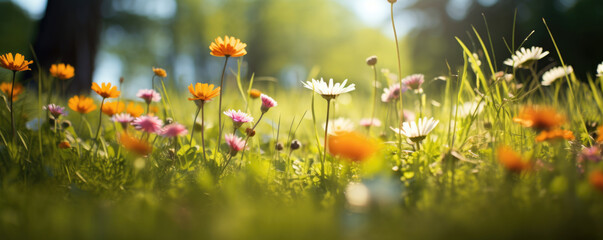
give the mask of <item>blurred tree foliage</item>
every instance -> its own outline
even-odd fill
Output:
[[[511,49],[514,13],[517,8],[517,17],[514,44],[515,50],[531,31],[536,30],[524,45],[525,47],[540,46],[551,52],[546,62],[540,66],[560,65],[554,46],[544,25],[542,19],[546,20],[556,40],[566,64],[571,64],[579,75],[586,73],[594,73],[597,65],[603,60],[603,48],[598,47],[603,34],[599,25],[603,17],[603,1],[599,0],[418,0],[403,10],[417,14],[420,23],[418,28],[409,35],[411,54],[416,62],[415,66],[417,70],[426,72],[435,71],[446,72],[444,58],[456,66],[462,65],[462,54],[458,43],[454,40],[454,36],[458,36],[467,44],[473,43],[472,47],[477,52],[481,49],[470,26],[475,26],[490,49],[484,15],[487,21],[495,51],[497,68],[504,71],[503,61],[511,55],[503,40],[503,36]]]

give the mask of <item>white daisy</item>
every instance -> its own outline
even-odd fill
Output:
[[[544,86],[548,86],[558,79],[560,79],[572,73],[573,73],[573,68],[569,65],[564,68],[563,66],[556,67],[551,69],[543,74],[542,79],[543,79],[541,84]]]
[[[319,94],[327,100],[334,99],[339,95],[345,93],[355,90],[355,84],[350,84],[349,86],[345,86],[347,82],[347,78],[341,83],[333,83],[333,79],[330,79],[328,85],[321,77],[320,81],[312,79],[312,81],[302,82],[303,86],[309,89],[314,91]]]
[[[349,119],[345,118],[338,118],[333,121],[329,121],[329,125],[328,134],[331,135],[335,135],[339,132],[349,132],[354,130],[355,126],[353,122]],[[327,124],[323,124],[323,129],[325,129],[326,125]]]
[[[424,140],[429,133],[436,127],[440,120],[435,120],[432,118],[427,119],[426,117],[418,120],[418,123],[414,122],[404,122],[401,130],[397,128],[389,127],[398,134],[401,134],[405,136],[415,143]]]
[[[603,63],[602,63],[598,65],[597,70],[597,77],[603,77]]]
[[[537,60],[541,59],[550,53],[547,51],[543,51],[542,47],[536,47],[534,46],[529,49],[523,48],[516,51],[514,55],[510,58],[505,60],[503,64],[517,68],[530,68]]]

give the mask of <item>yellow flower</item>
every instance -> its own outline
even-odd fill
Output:
[[[112,87],[111,83],[102,83],[100,87],[97,83],[92,83],[92,85],[91,89],[93,90],[102,97],[105,98],[115,98],[119,97],[120,93],[120,91],[118,91],[116,86]]]
[[[155,75],[159,77],[165,78],[167,75],[167,74],[165,70],[161,68],[156,68],[154,67],[152,68]]]
[[[225,36],[224,41],[221,37],[217,37],[211,44],[209,48],[211,50],[210,54],[214,56],[222,57],[226,56],[233,57],[238,57],[243,56],[247,54],[246,49],[245,51],[246,44],[241,42],[240,39],[235,39],[237,38]]]
[[[214,85],[205,83],[201,84],[202,83],[196,83],[194,89],[192,84],[188,87],[189,91],[194,97],[192,98],[188,98],[188,100],[195,101],[193,100],[209,101],[220,94],[220,87],[218,87],[214,89]]]
[[[31,70],[28,65],[32,64],[34,62],[32,61],[27,61],[24,56],[18,53],[16,54],[14,58],[13,57],[12,53],[6,53],[8,54],[0,55],[0,66],[6,69],[14,71],[22,71]]]
[[[66,80],[72,78],[74,75],[74,69],[72,65],[66,64],[61,63],[59,64],[52,64],[50,70],[51,75],[62,80]]]
[[[251,98],[256,99],[260,97],[262,93],[260,90],[256,89],[251,89],[249,93],[249,94]]]
[[[110,116],[123,112],[125,106],[123,102],[105,102],[102,106],[102,112],[107,115]]]
[[[564,139],[568,140],[572,140],[576,139],[572,131],[559,129],[554,129],[556,130],[543,131],[534,139],[539,142],[546,141],[559,140]]]
[[[85,114],[89,113],[96,109],[97,107],[94,103],[93,99],[89,97],[83,96],[74,96],[68,100],[68,105],[72,110],[80,113]]]
[[[500,146],[497,150],[497,157],[500,163],[509,171],[519,173],[523,171],[528,170],[532,167],[529,161],[522,158],[522,156],[518,153],[517,153],[508,146]]]
[[[147,155],[152,152],[152,147],[149,143],[144,140],[140,140],[134,137],[129,136],[125,131],[120,137],[120,142],[122,146],[128,150],[135,153],[143,156]]]
[[[342,132],[338,132],[337,135],[330,135],[328,139],[328,149],[330,154],[337,156],[341,156],[352,161],[357,162],[367,159],[373,155],[377,150],[378,146],[374,141],[365,136],[355,132],[348,132],[344,131]]]
[[[138,117],[144,113],[144,110],[142,106],[138,104],[136,104],[132,102],[130,102],[127,107],[126,110],[126,112],[130,114],[133,117]]]
[[[525,127],[533,128],[538,131],[549,130],[557,128],[565,123],[565,117],[557,112],[555,109],[548,107],[539,107],[537,108],[530,106],[523,108],[520,113],[517,117],[513,118],[513,121],[520,124]]]
[[[22,85],[17,83],[18,84],[15,84],[13,91],[12,99],[13,101],[17,100],[19,95],[24,91],[24,89]],[[0,90],[7,96],[9,96],[11,91],[12,83],[1,83],[0,86]]]

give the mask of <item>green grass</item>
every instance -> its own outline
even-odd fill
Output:
[[[465,66],[453,66],[445,81],[431,80],[434,75],[427,73],[425,105],[410,90],[404,94],[405,109],[417,112],[422,105],[424,115],[441,121],[417,151],[415,145],[404,144],[400,155],[396,137],[388,126],[398,126],[392,116],[386,121],[386,104],[378,103],[376,116],[384,122],[383,126],[373,128],[371,137],[380,139],[380,149],[374,156],[357,164],[340,157],[327,155],[324,176],[321,169],[323,123],[327,106],[322,98],[304,89],[281,89],[276,82],[262,83],[262,90],[279,102],[278,106],[268,111],[258,126],[246,152],[237,154],[221,175],[229,150],[222,142],[217,153],[217,101],[206,103],[206,140],[208,160],[203,162],[199,133],[190,148],[188,136],[173,140],[158,137],[149,156],[138,156],[125,150],[115,138],[120,129],[104,116],[99,150],[91,149],[94,133],[74,111],[64,118],[73,124],[65,130],[53,131],[46,117],[38,131],[26,128],[25,122],[42,115],[39,100],[45,104],[48,92],[38,96],[34,91],[26,91],[15,104],[18,130],[22,138],[15,142],[11,142],[8,104],[1,105],[0,184],[0,234],[3,239],[176,239],[180,238],[213,239],[491,239],[527,238],[562,239],[603,238],[603,194],[588,183],[588,173],[603,169],[602,163],[587,163],[583,174],[576,168],[576,157],[583,147],[597,146],[590,123],[602,124],[601,114],[602,78],[590,78],[580,82],[573,76],[563,80],[561,91],[556,94],[553,88],[541,88],[528,70],[501,69],[501,63],[495,63],[479,33],[473,29],[484,56],[480,56],[481,68],[470,67],[478,61],[472,54],[478,49],[471,49],[457,37],[465,59]],[[563,103],[554,107],[569,119],[563,128],[573,131],[576,141],[535,142],[536,132],[513,122],[522,106],[531,104],[550,105],[554,102]],[[243,109],[258,119],[261,101],[245,96],[254,81],[234,69],[228,72],[224,109]],[[158,116],[163,117],[163,104],[174,120],[192,129],[196,105],[186,99],[187,90],[170,88],[170,78],[165,83],[158,81],[167,94]],[[332,118],[345,117],[356,121],[370,115],[370,91],[358,90],[339,97],[335,102]],[[494,153],[499,145],[506,145],[546,166],[521,173],[510,172],[500,165]],[[361,183],[369,189],[370,202],[359,207],[350,203],[351,193],[345,190],[349,183]],[[483,111],[473,110],[465,116],[458,108],[464,103],[473,101],[483,104]],[[497,68],[516,75],[512,81],[491,80]],[[83,118],[93,127],[98,125],[97,109]],[[58,149],[58,143],[65,138],[71,142],[72,149]],[[302,149],[291,150],[288,145],[295,139],[301,140]],[[226,117],[224,132],[231,132],[231,124]],[[54,97],[54,102],[66,107],[66,100]],[[277,141],[286,147],[281,151],[274,150]],[[309,77],[321,76],[316,67]],[[244,137],[246,125],[236,133]],[[385,87],[386,79],[380,74],[379,80]],[[372,69],[367,67],[367,76],[373,75]],[[365,129],[357,126],[357,131],[366,133]],[[522,83],[524,88],[512,87]],[[352,83],[365,80],[351,79]]]

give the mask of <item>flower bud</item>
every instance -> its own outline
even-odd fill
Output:
[[[293,140],[290,145],[290,149],[292,150],[296,150],[300,148],[301,148],[302,145],[301,142],[296,139],[297,140]]]
[[[377,61],[377,56],[371,56],[367,58],[366,61],[367,65],[372,66],[376,65]]]
[[[58,144],[58,147],[61,149],[66,149],[71,147],[70,143],[68,141],[64,140],[62,141]]]
[[[72,123],[68,120],[63,120],[61,123],[61,127],[64,129],[66,129],[72,126]]]
[[[253,129],[249,128],[245,128],[247,129],[245,130],[247,135],[250,137],[251,137],[255,136],[255,132],[256,133]]]
[[[277,143],[275,146],[275,150],[280,151],[284,149],[284,147],[282,143]]]

